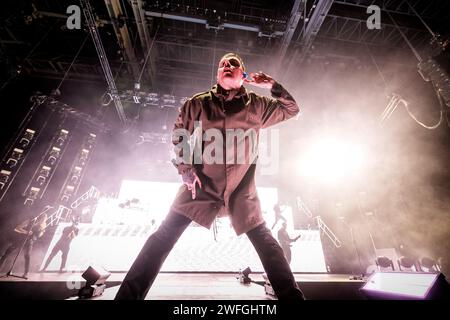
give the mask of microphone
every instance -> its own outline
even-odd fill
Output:
[[[244,72],[243,73],[243,78],[245,78],[249,80],[249,81],[253,81],[253,78],[250,77],[248,73]]]

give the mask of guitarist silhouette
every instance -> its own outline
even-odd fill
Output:
[[[291,261],[291,251],[290,246],[291,248],[291,243],[297,241],[301,236],[300,234],[298,237],[294,238],[291,239],[287,231],[287,226],[286,222],[283,222],[282,226],[278,232],[278,240],[284,252],[286,258],[289,264]]]
[[[72,225],[65,227],[60,238],[53,248],[41,272],[46,270],[46,269],[54,257],[61,251],[61,262],[59,272],[63,272],[66,264],[71,243],[73,239],[77,236],[79,232],[78,223],[78,218],[72,215]]]
[[[32,219],[28,219],[19,225],[14,229],[15,234],[10,240],[4,253],[0,259],[0,270],[4,263],[8,258],[16,249],[20,249],[24,250],[25,266],[24,273],[22,277],[26,279],[29,271],[31,254],[33,247],[35,241],[42,237],[44,233],[47,226],[46,221],[48,216],[44,213]]]

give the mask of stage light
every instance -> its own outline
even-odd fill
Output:
[[[326,182],[331,182],[341,178],[356,174],[362,167],[365,157],[365,153],[362,147],[354,144],[339,141],[335,139],[323,139],[317,141],[307,149],[304,155],[300,160],[299,167],[299,174],[306,177],[313,178]]]
[[[69,133],[69,131],[61,128],[60,133],[56,141],[56,142],[60,147],[67,141]]]
[[[5,170],[1,170],[0,173],[0,189],[2,189],[9,180],[11,175],[11,171]]]
[[[374,272],[369,278],[361,290],[369,299],[393,299],[397,300],[424,299],[428,300],[441,299],[449,299],[449,284],[447,283],[443,274],[423,273],[413,272],[415,273],[399,272]]]
[[[39,175],[36,181],[37,181],[40,186],[42,186],[45,182],[48,177],[49,177],[50,173],[50,172],[52,168],[44,165],[41,169],[39,173]]]
[[[416,266],[415,263],[414,259],[410,257],[403,256],[399,258],[397,262],[398,262],[399,270],[401,271],[405,271],[406,268],[406,271],[418,271]]]
[[[9,167],[10,169],[16,166],[19,160],[21,160],[23,157],[24,149],[14,148],[11,156],[7,161],[6,164],[10,166]]]
[[[251,271],[250,267],[248,267],[242,271],[242,274],[247,277],[248,277],[251,272]]]
[[[61,149],[57,147],[53,147],[49,154],[47,161],[49,164],[53,166],[56,162],[60,156],[61,152]]]
[[[251,272],[251,271],[250,267],[248,267],[242,271],[240,271],[240,275],[239,279],[241,283],[246,284],[248,284],[252,282],[251,277],[250,279],[249,275]]]
[[[394,270],[394,265],[392,261],[392,260],[387,257],[383,256],[378,256],[375,262],[379,270],[383,270],[389,268],[391,268],[391,270]]]
[[[421,271],[428,272],[440,272],[440,267],[438,263],[434,259],[427,257],[422,257],[419,261],[419,266],[421,270]]]
[[[89,266],[87,270],[82,274],[82,276],[86,281],[86,285],[98,285],[105,284],[105,283],[107,279],[110,275],[110,273],[103,268],[98,266]]]
[[[94,266],[96,267],[89,266],[87,270],[81,275],[86,281],[86,285],[78,291],[78,298],[83,299],[94,297],[101,295],[106,287],[106,281],[111,274],[102,267]]]
[[[27,128],[24,134],[19,143],[24,148],[28,146],[30,142],[34,137],[35,135],[35,131],[28,128]]]
[[[34,201],[35,200],[36,200],[41,189],[36,187],[30,187],[28,195],[24,203],[26,205],[32,205]]]

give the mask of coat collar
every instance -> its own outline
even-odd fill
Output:
[[[247,91],[245,87],[241,86],[238,90],[226,90],[223,88],[218,84],[217,84],[212,87],[211,91],[215,96],[219,98],[224,98],[222,99],[227,100],[230,95],[232,95],[232,99],[236,98],[240,98],[246,95]]]

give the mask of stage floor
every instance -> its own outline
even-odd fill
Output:
[[[261,273],[249,275],[253,282],[247,285],[240,283],[237,273],[160,273],[156,279],[146,299],[151,300],[270,300],[275,298],[265,294],[263,277]],[[362,298],[358,289],[364,284],[364,280],[351,280],[351,275],[339,274],[294,274],[295,279],[307,298],[312,300],[345,299],[351,300]],[[77,299],[76,292],[86,283],[79,273],[32,273],[27,280],[11,277],[0,279],[0,288],[11,290],[22,292],[29,290],[37,293],[39,289],[51,290],[56,287],[61,294],[61,298],[55,296],[50,299]],[[126,273],[112,273],[106,282],[107,287],[103,295],[95,300],[109,300],[113,299]],[[38,295],[37,299],[46,298]],[[62,294],[64,288],[66,293]]]

